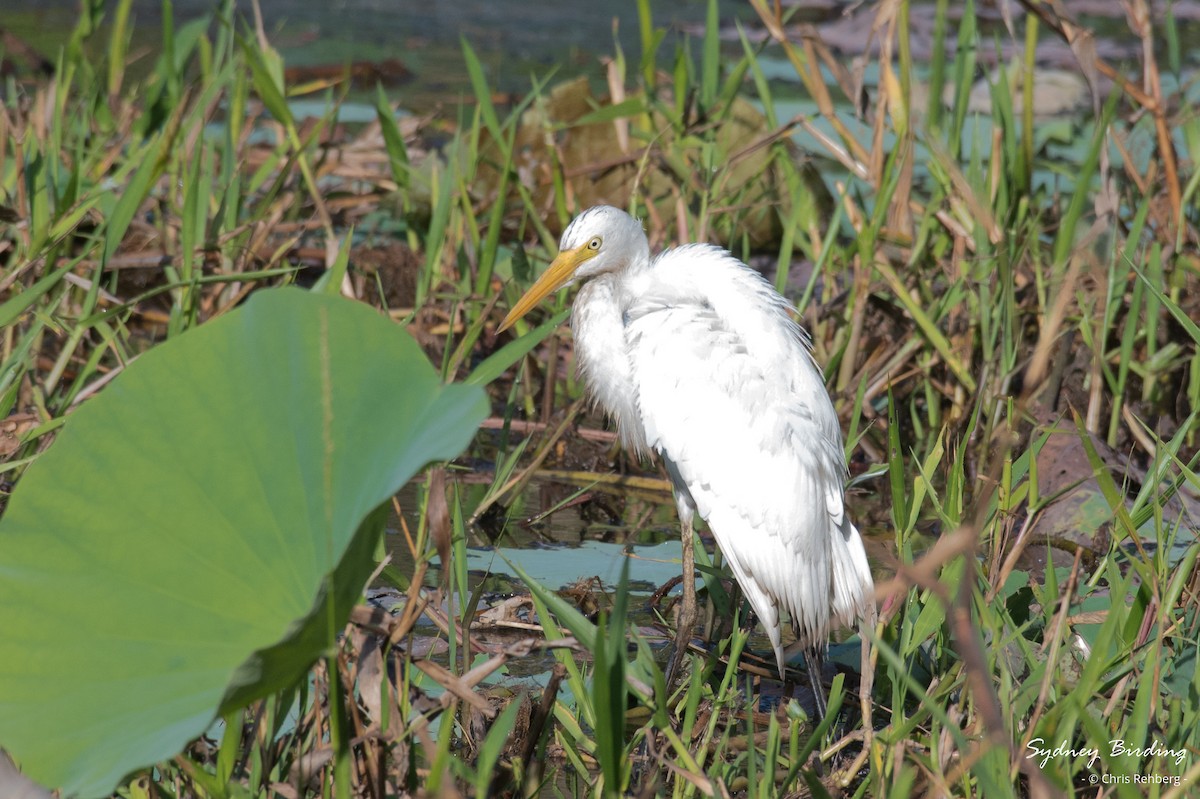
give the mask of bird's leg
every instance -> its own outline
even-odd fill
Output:
[[[861,675],[859,695],[865,738],[865,750],[870,748],[873,734],[872,703],[874,676],[874,664],[878,654],[874,649],[872,639],[876,622],[876,610],[873,602],[868,605],[866,614],[859,622],[861,649]]]
[[[826,717],[827,707],[824,689],[821,676],[822,664],[823,659],[818,651],[806,647],[805,652],[806,668],[808,672],[810,683],[814,696],[814,702],[817,715],[816,722],[819,723]]]
[[[694,538],[691,514],[681,514],[682,559],[683,595],[677,619],[677,629],[672,656],[667,669],[666,680],[668,687],[672,684],[683,662],[697,617],[697,606],[695,580],[694,547]]]

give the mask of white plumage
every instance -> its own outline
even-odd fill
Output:
[[[705,519],[772,643],[781,673],[785,672],[780,613],[786,613],[799,640],[811,653],[822,654],[832,625],[849,626],[867,614],[873,599],[872,580],[861,538],[844,510],[843,481],[846,470],[839,423],[803,330],[789,316],[789,305],[760,275],[720,248],[702,243],[673,248],[652,259],[641,224],[619,209],[600,205],[579,215],[562,234],[560,255],[502,322],[505,329],[552,291],[577,280],[585,281],[574,303],[572,325],[579,368],[596,400],[614,418],[625,447],[660,454],[671,476],[685,537],[685,598],[693,513]]]

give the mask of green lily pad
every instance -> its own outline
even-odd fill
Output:
[[[481,388],[443,384],[413,340],[401,329],[366,306],[339,298],[285,289],[257,292],[244,307],[150,350],[69,419],[54,445],[27,470],[0,525],[0,741],[28,775],[68,796],[106,796],[128,772],[175,755],[220,713],[294,683],[333,642],[374,565],[372,556],[385,516],[380,506],[427,462],[455,457],[467,445],[488,407]]]

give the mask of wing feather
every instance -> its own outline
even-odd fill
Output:
[[[844,514],[842,484],[845,468],[839,424],[802,331],[788,316],[785,302],[760,276],[718,248],[694,244],[667,252],[642,273],[630,277],[622,301],[630,384],[634,387],[644,443],[669,458],[768,632],[782,670],[780,611],[789,614],[796,635],[813,647],[825,645],[832,615],[839,624],[855,619],[863,606],[870,575],[859,536]]]

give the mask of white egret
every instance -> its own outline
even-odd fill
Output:
[[[684,593],[671,672],[679,662],[696,619],[692,521],[697,512],[707,523],[772,644],[782,678],[785,666],[780,614],[786,614],[806,657],[820,712],[825,700],[818,672],[832,626],[850,626],[873,609],[873,584],[863,544],[844,507],[843,484],[846,468],[839,422],[810,349],[807,334],[789,316],[789,305],[764,278],[723,249],[707,244],[680,245],[652,259],[643,226],[623,210],[597,205],[575,218],[562,235],[559,255],[505,317],[499,330],[506,329],[552,292],[575,281],[585,281],[573,304],[572,326],[578,367],[596,400],[615,421],[624,447],[641,454],[652,450],[662,458],[671,479],[682,528]]]

